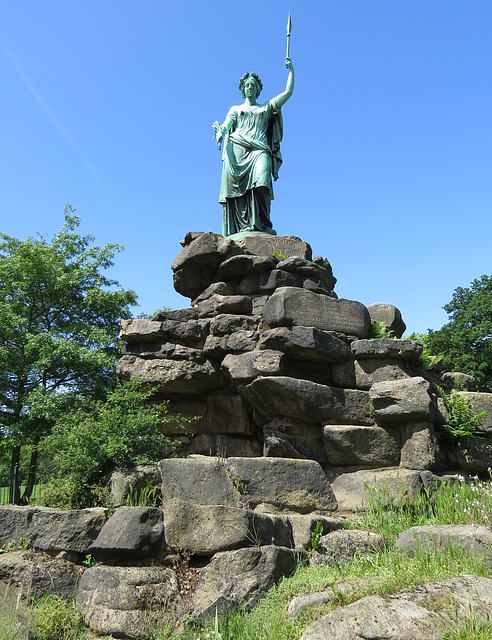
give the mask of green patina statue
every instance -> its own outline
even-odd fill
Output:
[[[282,117],[280,109],[293,93],[294,83],[294,69],[287,52],[285,64],[289,71],[285,91],[272,99],[259,104],[257,100],[263,86],[259,76],[252,72],[245,73],[238,84],[245,103],[231,107],[222,126],[217,121],[213,125],[219,150],[224,139],[224,145],[222,157],[223,164],[219,202],[223,205],[222,234],[227,237],[255,233],[264,233],[275,235],[270,218],[270,203],[273,198],[272,175],[276,181],[281,161],[280,146],[283,130]],[[288,26],[288,39],[290,34]]]

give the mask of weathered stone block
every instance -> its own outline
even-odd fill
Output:
[[[272,376],[281,375],[286,372],[287,365],[286,356],[279,351],[269,350],[256,350],[237,355],[230,354],[225,357],[220,368],[226,376],[235,383],[245,382],[249,382],[259,376]]]
[[[28,539],[30,538],[32,547],[39,550],[48,552],[59,551],[65,551],[86,554],[89,547],[97,537],[107,518],[106,509],[100,508],[69,510],[45,509],[33,513]]]
[[[149,486],[158,488],[158,492],[160,495],[160,487],[162,482],[160,472],[156,465],[140,465],[129,469],[122,469],[114,471],[110,477],[107,486],[109,490],[112,505],[118,507],[125,503],[126,498],[130,492],[139,492],[143,489]]]
[[[230,457],[225,462],[229,475],[237,485],[242,495],[247,497],[248,502],[253,506],[262,503],[267,503],[277,507],[303,513],[314,511],[333,511],[337,509],[336,499],[323,471],[320,465],[312,460],[298,460],[266,457],[256,458],[236,458]]]
[[[341,340],[327,332],[312,327],[294,326],[292,327],[280,327],[265,331],[261,336],[259,343],[259,349],[273,349],[284,352],[290,358],[315,362],[334,362],[351,358],[350,348]]]
[[[483,439],[471,438],[462,438],[459,442],[459,447],[456,442],[443,442],[442,446],[445,451],[446,459],[450,468],[457,469],[473,474],[480,473],[486,473],[492,465],[492,437],[488,437]]]
[[[356,388],[365,390],[369,390],[374,384],[381,382],[389,382],[413,377],[417,371],[410,364],[398,359],[391,359],[375,358],[373,359],[365,358],[360,360],[356,360],[354,364],[355,380]]]
[[[183,268],[173,273],[173,285],[176,291],[182,295],[191,299],[195,299],[214,282],[216,270],[215,267],[206,267],[199,267]]]
[[[204,433],[194,437],[191,442],[186,448],[187,455],[196,454],[204,456],[216,455],[221,456],[256,457],[261,455],[262,451],[261,443],[257,440],[251,437],[224,434]]]
[[[284,287],[275,291],[263,308],[263,316],[269,327],[298,325],[296,326],[315,327],[322,330],[339,332],[363,338],[367,337],[370,324],[370,318],[367,309],[359,302],[333,298],[325,295],[316,294],[307,290],[290,287]]]
[[[430,383],[420,377],[401,380],[377,383],[372,386],[369,392],[375,415],[377,421],[382,423],[387,422],[432,422],[435,412],[431,397],[429,393]]]
[[[440,453],[439,443],[432,423],[424,422],[420,423],[414,423],[404,424],[400,426],[402,442],[401,457],[400,466],[410,469],[417,469],[422,470],[435,468],[440,459],[439,453]]]
[[[213,318],[210,323],[210,332],[212,335],[219,336],[229,334],[239,330],[256,331],[260,320],[259,316],[224,314],[220,314]]]
[[[233,256],[243,252],[233,241],[218,234],[208,232],[202,234],[184,247],[171,265],[173,271],[184,269],[200,267],[210,267],[216,270],[221,262]]]
[[[165,512],[165,537],[168,546],[177,546],[188,550],[199,556],[211,556],[218,552],[232,550],[244,547],[273,544],[277,546],[293,547],[292,532],[288,522],[283,519],[239,508],[211,505],[199,505],[175,499],[167,502]]]
[[[386,328],[391,334],[397,338],[400,338],[406,330],[406,326],[402,318],[401,313],[395,306],[388,303],[375,303],[367,307],[371,318],[371,322],[374,323],[378,322]]]
[[[368,392],[355,390],[340,389],[304,380],[279,376],[258,378],[240,391],[243,398],[255,407],[264,415],[269,417],[284,416],[306,422],[329,422],[344,424],[373,424],[372,410]]]
[[[351,343],[351,350],[357,360],[381,358],[386,359],[399,359],[411,362],[418,362],[419,358],[422,353],[422,343],[414,340],[385,338],[387,339],[374,339],[356,340]]]
[[[360,466],[374,467],[393,466],[398,464],[400,459],[400,441],[399,434],[396,430],[383,428],[378,426],[332,425],[324,425],[323,430],[324,443],[328,463],[334,466]]]
[[[198,304],[198,316],[201,318],[215,316],[219,314],[250,314],[252,310],[252,302],[249,297],[240,295],[224,296],[216,294]]]
[[[166,334],[163,330],[162,322],[158,322],[144,319],[129,319],[127,320],[122,320],[120,324],[120,338],[126,342],[146,342],[157,341],[165,338]]]
[[[151,360],[130,356],[122,356],[118,362],[116,367],[118,379],[123,381],[138,378],[146,383],[158,385],[157,391],[172,395],[181,395],[196,396],[215,389],[220,385],[219,373],[210,362],[206,361],[202,363],[183,360],[175,360],[155,359]]]
[[[249,435],[253,432],[244,403],[239,395],[209,395],[207,398],[207,429],[208,433],[217,434],[228,434]]]
[[[236,279],[241,279],[247,276],[257,274],[274,269],[276,265],[275,261],[272,257],[251,255],[238,255],[230,258],[221,264],[217,273],[217,278],[227,282]]]
[[[492,393],[488,393],[467,391],[458,392],[469,399],[474,412],[477,413],[484,410],[487,412],[486,416],[482,419],[479,426],[480,430],[492,435]]]
[[[210,298],[211,296],[216,295],[229,296],[234,295],[234,290],[233,286],[229,283],[223,282],[214,282],[195,299],[191,301],[193,306],[197,305],[201,302]]]
[[[273,292],[280,287],[302,287],[304,279],[300,275],[274,269],[274,270],[255,275],[246,276],[236,285],[235,289],[237,293],[251,295],[261,293],[269,293]]]
[[[311,261],[312,255],[312,251],[310,245],[299,238],[294,236],[274,236],[263,234],[252,234],[243,237],[235,242],[246,254],[260,255],[270,257],[277,252],[287,257],[298,256]]]
[[[266,424],[263,428],[264,438],[263,451],[263,455],[269,457],[278,457],[300,459],[310,459],[321,463],[326,461],[326,457],[324,448],[320,426],[316,424],[302,423],[298,423],[285,419],[278,418]]]

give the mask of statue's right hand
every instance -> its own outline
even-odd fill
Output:
[[[218,149],[221,150],[221,144],[223,137],[223,133],[222,133],[219,128],[216,133],[216,138],[218,146]]]

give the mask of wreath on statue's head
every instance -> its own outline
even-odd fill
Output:
[[[251,76],[255,81],[258,87],[257,96],[258,97],[263,87],[263,83],[257,74],[253,72],[246,72],[241,78],[239,82],[239,89],[243,98],[245,98],[244,89],[244,85],[246,81]]]

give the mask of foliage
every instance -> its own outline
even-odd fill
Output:
[[[32,629],[37,640],[76,640],[85,636],[85,633],[82,616],[76,607],[74,603],[66,601],[57,595],[43,597],[34,607],[32,613]]]
[[[52,433],[45,441],[43,446],[48,455],[52,455],[56,460],[56,475],[42,493],[43,501],[51,506],[62,506],[68,508],[81,508],[105,503],[105,495],[100,484],[104,477],[117,468],[129,468],[139,464],[153,463],[163,457],[162,448],[172,449],[172,442],[159,431],[159,426],[167,422],[175,422],[177,418],[165,415],[166,405],[148,402],[154,391],[152,386],[143,384],[141,380],[134,380],[120,384],[109,393],[106,400],[87,401],[75,411],[61,416],[54,426]]]
[[[282,261],[286,259],[286,256],[282,254],[278,251],[276,251],[272,253],[272,255],[273,257],[280,261]]]
[[[323,534],[323,525],[321,521],[317,521],[314,531],[311,532],[310,541],[310,549],[315,551],[319,548]]]
[[[126,506],[144,506],[157,507],[163,502],[157,492],[157,487],[153,487],[147,479],[146,486],[140,489],[135,488],[130,484],[127,493],[124,498],[124,502]]]
[[[459,371],[475,377],[479,391],[492,393],[492,276],[482,275],[480,279],[475,279],[469,288],[458,287],[454,292],[451,302],[444,306],[445,311],[449,314],[449,322],[437,331],[429,330],[429,338],[430,348],[436,353],[445,352],[443,363],[445,371]]]
[[[22,589],[19,589],[17,597],[9,593],[10,587],[7,585],[2,597],[0,597],[0,640],[28,640],[29,633],[27,629],[21,629],[17,619],[18,613],[21,606]]]
[[[371,324],[369,330],[368,339],[378,339],[395,338],[385,325],[380,322],[376,322]]]
[[[438,427],[453,439],[457,439],[465,437],[483,438],[485,434],[479,427],[480,423],[487,414],[485,409],[475,414],[468,397],[459,393],[456,389],[452,389],[448,395],[441,387],[435,385],[444,403],[449,415],[449,422]]]
[[[408,336],[408,339],[421,342],[423,349],[419,359],[419,366],[425,371],[435,368],[438,362],[442,362],[445,354],[442,352],[434,354],[430,345],[429,334],[427,333],[413,333]]]
[[[31,448],[30,474],[24,498],[28,499],[34,480],[38,443],[48,435],[57,417],[71,409],[85,397],[102,398],[114,383],[114,365],[119,355],[118,332],[119,319],[129,314],[129,306],[136,303],[134,291],[119,289],[116,281],[107,278],[101,273],[112,266],[115,253],[121,250],[121,246],[109,244],[102,248],[92,245],[94,238],[90,235],[81,236],[75,232],[80,222],[69,205],[65,209],[65,225],[49,242],[42,235],[22,241],[0,233],[0,448],[11,452],[11,470],[19,465],[21,446]]]

